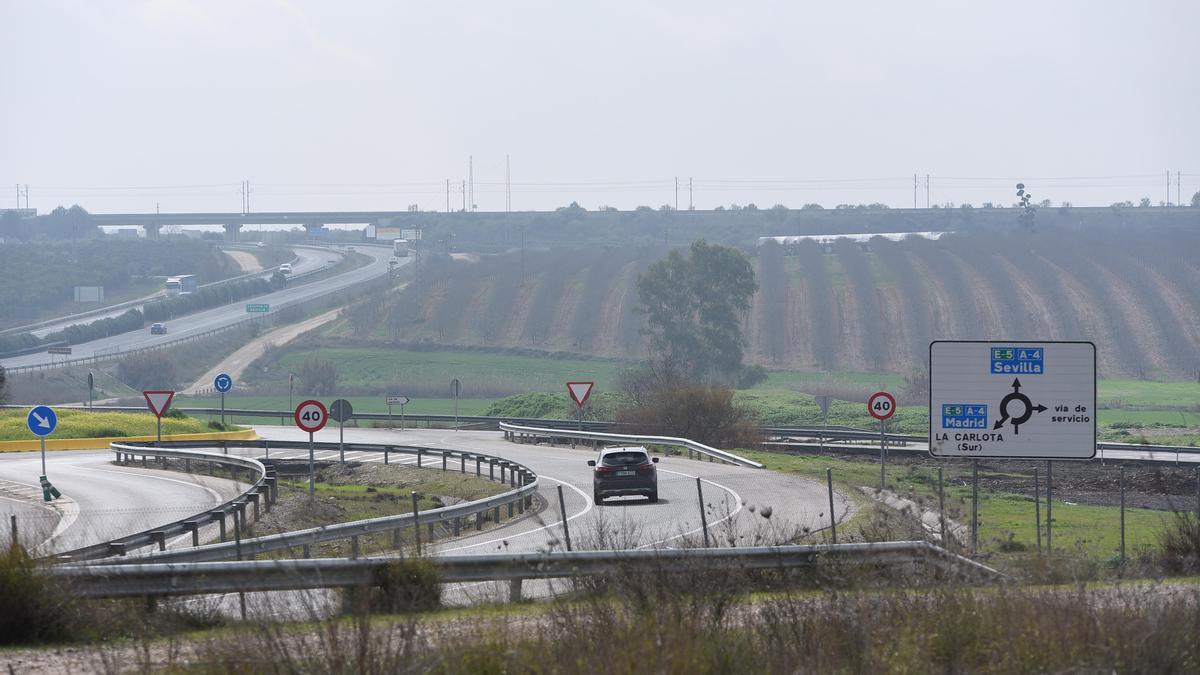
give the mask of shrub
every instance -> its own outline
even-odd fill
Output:
[[[73,599],[57,582],[52,583],[40,574],[35,560],[21,546],[13,544],[0,553],[0,644],[21,644],[54,640],[66,637],[70,631]]]
[[[140,390],[173,388],[176,376],[175,360],[165,352],[156,351],[127,356],[119,362],[116,373],[117,378],[134,389]]]
[[[298,370],[298,374],[301,381],[299,389],[300,393],[311,395],[328,395],[333,394],[336,387],[336,366],[330,361],[314,359],[302,363]]]
[[[733,390],[727,387],[714,385],[681,384],[657,388],[647,396],[641,396],[642,403],[620,408],[616,422],[629,425],[638,433],[665,435],[686,438],[716,447],[749,447],[757,444],[760,439],[750,414],[746,409],[733,405]]]
[[[1193,574],[1200,571],[1200,518],[1191,512],[1175,510],[1159,534],[1160,563],[1165,570],[1172,573]]]

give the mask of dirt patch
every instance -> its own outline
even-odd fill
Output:
[[[816,363],[812,342],[812,316],[808,309],[809,303],[807,286],[803,282],[790,278],[787,290],[787,302],[791,339],[791,348],[785,358],[794,367],[805,369],[812,368]]]
[[[995,298],[996,290],[991,283],[976,271],[975,267],[965,262],[960,256],[948,251],[943,254],[958,267],[973,295],[980,324],[979,328],[982,335],[1002,336],[1016,327],[1005,326],[1001,316],[999,305],[1004,300]]]
[[[1019,271],[1011,261],[1001,255],[996,257],[999,265],[1006,274],[1011,288],[1015,288],[1019,294],[1019,302],[1025,313],[1025,321],[1030,331],[1030,335],[1044,336],[1050,339],[1064,339],[1064,332],[1043,298],[1043,294],[1036,291],[1026,275]]]
[[[629,296],[633,288],[632,278],[636,273],[636,260],[623,266],[619,273],[615,276],[602,304],[600,322],[591,343],[595,354],[611,356],[622,356],[622,351],[619,342],[619,326],[625,303],[635,301]]]
[[[1166,305],[1170,311],[1171,316],[1175,318],[1183,337],[1188,343],[1193,352],[1200,348],[1200,326],[1197,322],[1197,315],[1193,308],[1175,286],[1155,270],[1148,266],[1144,266],[1147,277],[1155,286],[1158,296]]]
[[[1098,306],[1081,285],[1061,267],[1044,257],[1039,256],[1042,263],[1054,270],[1055,276],[1062,285],[1063,290],[1076,314],[1083,338],[1104,344],[1115,344],[1112,334],[1105,321],[1095,308]],[[1128,373],[1119,367],[1114,350],[1102,349],[1097,350],[1098,370],[1105,376]]]
[[[502,344],[511,347],[520,345],[527,321],[532,309],[532,300],[537,284],[530,282],[527,276],[526,280],[521,283],[518,289],[509,319],[502,333]]]
[[[1096,265],[1096,272],[1104,276],[1106,285],[1110,289],[1111,297],[1116,305],[1115,309],[1124,316],[1125,322],[1130,328],[1137,347],[1145,356],[1151,368],[1157,371],[1166,370],[1168,366],[1164,357],[1165,351],[1161,334],[1155,328],[1157,324],[1144,308],[1138,298],[1120,277],[1102,266]]]
[[[943,339],[952,338],[962,333],[956,333],[951,318],[953,316],[952,303],[946,290],[937,277],[926,267],[921,259],[915,256],[910,252],[905,252],[909,258],[910,266],[920,274],[929,293],[931,327],[929,333],[931,339]]]
[[[909,348],[913,341],[910,312],[905,311],[900,292],[896,287],[878,288],[880,308],[883,315],[884,325],[888,327],[886,334],[886,344],[888,352],[888,369],[893,371],[904,370],[914,370],[919,368]]]

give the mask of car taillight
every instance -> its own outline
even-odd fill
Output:
[[[612,473],[616,470],[615,467],[600,466],[595,467],[596,473],[605,474]]]
[[[646,473],[652,471],[654,468],[654,463],[648,462],[638,466],[637,469],[639,473]]]

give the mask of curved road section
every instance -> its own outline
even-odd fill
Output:
[[[73,346],[72,359],[111,355],[127,351],[158,345],[231,325],[247,318],[246,303],[269,304],[272,312],[280,308],[314,299],[329,292],[349,287],[388,274],[388,260],[391,255],[391,248],[376,246],[358,246],[357,251],[371,258],[368,264],[324,280],[298,285],[253,298],[244,303],[237,303],[195,313],[167,322],[168,331],[167,335],[151,335],[146,328]],[[7,369],[31,366],[49,365],[62,358],[43,352],[0,360],[0,364]],[[406,264],[412,258],[400,258],[401,264]],[[317,254],[332,257],[333,253]]]
[[[437,542],[438,553],[536,552],[564,547],[557,487],[562,486],[573,546],[577,549],[618,549],[684,546],[703,543],[702,509],[714,544],[747,546],[783,543],[829,525],[828,493],[822,484],[799,477],[763,470],[687,459],[679,456],[663,457],[658,465],[659,501],[653,505],[642,497],[612,498],[599,507],[592,502],[592,469],[586,463],[596,455],[591,449],[516,444],[504,440],[502,433],[441,430],[405,430],[345,429],[345,442],[402,444],[488,453],[516,461],[535,471],[541,480],[541,497],[549,508],[501,529]],[[306,443],[308,434],[291,427],[255,427],[262,438]],[[835,492],[835,511],[839,520],[846,518],[853,508],[850,500]],[[382,462],[379,452],[347,452],[347,461]],[[272,450],[272,458],[307,458],[307,450]],[[329,428],[315,435],[319,441],[337,441],[337,428]],[[318,453],[318,459],[337,460],[338,452]],[[394,461],[415,464],[414,456]]]

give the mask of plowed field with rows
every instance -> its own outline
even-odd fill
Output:
[[[952,234],[935,241],[913,238],[897,242],[876,237],[865,247],[843,238],[828,250],[812,241],[787,250],[773,243],[749,252],[761,287],[744,319],[748,362],[786,370],[843,370],[903,373],[923,369],[931,339],[1090,340],[1096,342],[1102,377],[1197,377],[1200,357],[1200,229],[1158,228],[1147,230],[1056,230]],[[577,353],[622,358],[645,356],[644,317],[638,310],[636,278],[666,252],[664,248],[598,248],[484,256],[480,262],[426,262],[419,283],[394,296],[369,300],[349,312],[342,328],[348,337],[376,341]]]

